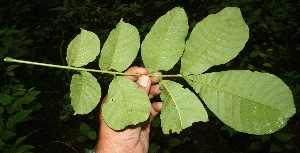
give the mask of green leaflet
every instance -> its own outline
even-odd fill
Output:
[[[80,67],[86,65],[90,62],[94,61],[100,52],[100,41],[96,34],[92,32],[82,29],[81,28],[81,33],[76,36],[70,43],[68,46],[67,51],[67,60],[68,66]]]
[[[188,19],[183,8],[176,7],[159,18],[155,23],[148,34],[146,36],[143,42],[142,41],[141,52],[142,58],[146,68],[148,68],[152,71],[165,70],[169,70],[175,65],[182,55],[185,45],[185,38],[188,32]]]
[[[0,100],[1,98],[0,103],[2,105],[8,105],[10,102],[11,104],[11,102],[13,99],[13,97],[9,95],[0,93]]]
[[[283,127],[291,116],[296,112],[293,97],[291,91],[284,83],[284,82],[272,74],[256,72],[245,70],[235,71],[229,71],[219,72],[197,75],[193,75],[185,78],[188,82],[199,94],[206,104],[209,109],[227,125],[238,131],[247,133],[260,135],[272,133]]]
[[[90,112],[96,107],[100,100],[101,96],[101,89],[99,84],[94,76],[88,72],[82,70],[81,74],[74,74],[71,81],[70,88],[71,105],[73,106],[75,112],[74,115],[77,114],[86,114]]]
[[[112,30],[107,39],[101,51],[101,53],[99,61],[99,65],[101,69],[105,70],[109,70],[113,69],[119,71],[119,72],[124,70],[128,68],[131,64],[135,58],[139,50],[140,46],[140,39],[138,30],[133,26],[131,24],[125,23],[121,18],[121,21],[117,24],[115,29]]]
[[[178,133],[182,130],[192,125],[192,123],[200,121],[204,121],[204,122],[208,121],[208,116],[206,111],[200,100],[188,89],[182,88],[182,85],[172,81],[167,80],[163,80],[159,83],[162,87],[161,96],[163,103],[163,108],[160,116],[161,120],[162,128],[164,134],[169,134],[169,131]]]
[[[192,31],[190,36],[186,43],[186,47],[181,60],[181,73],[186,75],[191,74],[201,74],[214,65],[218,65],[226,63],[238,55],[238,54],[243,48],[249,37],[249,30],[247,25],[244,21],[239,8],[235,7],[228,7],[216,14],[209,15],[202,21],[197,24]]]
[[[124,128],[129,125],[135,125],[148,119],[151,109],[151,105],[147,94],[133,82],[127,78],[120,76],[114,78],[109,87],[108,96],[106,101],[103,105],[102,110],[102,115],[107,125],[111,128],[115,130],[120,130]]]
[[[19,145],[27,139],[29,135],[28,135],[21,137],[16,140],[15,144],[18,145]],[[35,147],[31,148],[32,149]],[[25,146],[24,144],[23,146]],[[17,152],[19,152],[18,150]],[[26,152],[25,150],[24,152]],[[27,146],[27,145],[26,144],[26,146]],[[19,149],[19,148],[18,147],[18,149]],[[23,151],[23,150],[22,149],[22,151]]]
[[[6,123],[6,127],[9,129],[13,128],[15,124],[20,123],[33,111],[31,110],[24,110],[22,111],[17,113],[8,119]]]

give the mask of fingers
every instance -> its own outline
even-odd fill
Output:
[[[151,79],[151,83],[152,85],[150,89],[150,93],[149,91],[148,95],[150,99],[154,97],[155,96],[160,94],[160,91],[159,84],[158,84],[161,78],[153,77],[149,78]],[[153,74],[158,75],[162,75],[162,73],[160,72],[156,72]]]
[[[139,77],[136,83],[138,84],[140,88],[141,88],[148,94],[149,98],[150,99],[157,95],[159,95],[161,92],[159,86],[159,84],[157,84],[151,85],[151,78],[149,78],[149,76],[144,75],[140,77]]]
[[[162,102],[156,102],[152,103],[152,106],[149,119],[150,121],[151,122],[156,115],[161,112],[161,110],[163,106],[162,107]]]
[[[150,77],[146,75],[141,75],[143,76],[140,76],[136,82],[140,88],[141,88],[148,94],[150,90],[151,86],[151,82]]]
[[[148,69],[141,67],[140,67],[135,66],[130,68],[124,73],[134,73],[138,74],[147,75],[149,73]],[[155,77],[151,77],[150,80],[151,78],[151,84],[155,84],[159,82],[159,78]],[[140,77],[138,76],[124,76],[135,82]],[[153,74],[158,75],[162,75],[162,73],[160,72],[156,72]]]
[[[159,84],[155,84],[157,85],[152,85],[150,89],[150,91],[148,95],[150,99],[157,95],[159,95],[161,92],[159,86]]]
[[[159,78],[155,77],[151,77],[151,83],[154,84],[158,83],[160,81]],[[162,75],[162,73],[160,72],[156,72],[153,74],[158,75]],[[160,79],[161,79],[161,78],[160,77]]]
[[[142,74],[142,76],[124,76],[135,82],[139,85],[139,87],[143,89],[148,95],[150,99],[159,94],[160,94],[160,92],[159,85],[157,84],[160,80],[162,78],[152,77],[147,76],[147,75],[149,72],[146,68],[134,66],[134,67],[129,68],[126,72],[127,73],[131,73]],[[153,74],[157,75],[161,75],[163,73],[159,72],[156,72]]]
[[[134,73],[139,74],[146,75],[150,72],[145,68],[135,66],[130,68],[125,72],[128,73]],[[135,82],[138,80],[139,76],[124,76]]]

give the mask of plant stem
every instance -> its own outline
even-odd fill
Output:
[[[27,64],[34,65],[50,67],[57,68],[73,70],[78,71],[85,71],[101,73],[111,74],[115,75],[132,76],[141,76],[141,74],[133,73],[128,73],[116,72],[103,70],[89,69],[75,67],[67,66],[58,65],[42,63],[35,62],[22,60],[15,59],[8,57],[7,57],[3,60],[6,62],[11,62]],[[164,75],[148,74],[148,76],[153,77],[182,77],[182,75],[181,74],[169,75]]]

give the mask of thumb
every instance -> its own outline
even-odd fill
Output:
[[[151,85],[151,81],[149,76],[145,75],[143,75],[139,77],[137,81],[138,86],[141,88],[148,94],[150,90]]]

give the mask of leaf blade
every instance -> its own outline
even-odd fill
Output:
[[[216,14],[212,14],[208,16],[197,24],[192,31],[190,36],[186,43],[185,51],[183,54],[181,61],[181,73],[186,75],[191,74],[200,74],[204,72],[211,67],[215,65],[225,64],[236,56],[243,48],[249,37],[249,30],[247,25],[243,19],[242,15],[238,7],[231,7],[230,8],[226,8]]]
[[[140,39],[138,30],[133,25],[126,23],[121,19],[121,21],[117,24],[116,28],[111,31],[107,39],[102,48],[100,57],[99,62],[99,67],[104,70],[108,70],[113,69],[118,71],[122,71],[128,68],[131,64],[135,58],[139,50],[140,46]]]
[[[24,121],[25,118],[29,116],[28,115],[33,111],[31,110],[24,110],[15,114],[7,120],[6,125],[7,128],[10,129],[14,127],[14,125],[23,121]]]
[[[271,74],[247,71],[248,70],[241,70],[237,71],[231,70],[233,71],[228,71],[211,73],[198,75],[187,77],[188,82],[202,98],[210,110],[227,125],[238,131],[247,133],[260,135],[272,133],[283,127],[291,116],[295,113],[295,108],[292,94],[289,88],[277,77]]]
[[[151,107],[149,99],[146,93],[133,82],[127,78],[120,76],[114,78],[109,87],[108,96],[106,101],[103,105],[102,110],[102,115],[107,125],[111,128],[115,130],[120,130],[124,128],[129,125],[135,125],[148,119],[151,110],[150,109]],[[136,95],[131,96],[133,92]]]
[[[95,33],[82,29],[81,28],[81,33],[76,36],[70,43],[68,46],[67,51],[67,60],[68,66],[80,67],[86,65],[90,62],[94,61],[100,52],[100,41],[98,37]]]
[[[74,112],[75,110],[74,115],[77,114],[86,114],[90,112],[96,107],[100,100],[101,96],[101,88],[97,80],[93,75],[88,72],[84,71],[83,71],[79,74],[74,74],[71,81],[70,88],[71,105],[73,106]]]
[[[0,94],[0,99],[1,97],[0,104],[4,105],[8,105],[10,102],[11,104],[11,102],[13,99],[13,97],[9,95],[1,93]]]
[[[146,36],[143,42],[142,41],[141,52],[142,58],[145,65],[148,68],[152,71],[164,70],[168,70],[172,68],[177,62],[182,55],[184,49],[185,43],[185,38],[188,32],[188,19],[183,8],[176,7],[159,18],[155,23],[148,34]]]
[[[192,123],[200,121],[204,121],[204,122],[208,121],[208,116],[206,111],[200,100],[193,94],[190,90],[182,88],[182,85],[172,81],[167,80],[163,80],[159,83],[162,85],[163,89],[161,92],[161,98],[163,102],[163,107],[161,113],[161,121],[162,129],[164,134],[168,134],[170,130],[178,133],[182,130],[192,125]]]

